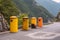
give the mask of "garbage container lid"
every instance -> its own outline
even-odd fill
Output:
[[[37,17],[33,17],[31,18],[35,18]]]
[[[36,17],[32,17],[31,19],[36,19]]]
[[[17,16],[12,16],[9,18],[17,18]]]
[[[23,17],[24,20],[24,18],[28,19],[28,17]]]
[[[38,19],[42,19],[42,17],[38,17]]]

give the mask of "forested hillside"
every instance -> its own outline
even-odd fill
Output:
[[[43,17],[45,22],[46,21],[47,21],[48,18],[51,19],[55,17],[51,14],[50,13],[50,12],[43,7],[42,6],[38,6],[34,0],[20,0],[16,1],[18,0],[13,0],[13,2],[15,2],[17,6],[21,11],[23,13],[28,13],[29,15],[29,17],[35,16],[36,17]]]
[[[18,8],[17,10],[17,8],[13,1],[11,0],[0,0],[0,13],[4,15],[4,16],[9,22],[10,16],[15,15],[19,15],[20,11]]]
[[[34,0],[36,1],[38,5],[42,5],[43,6],[48,10],[50,10],[48,11],[52,13],[51,14],[55,15],[53,16],[57,16],[57,15],[60,10],[60,3],[56,2],[55,1],[55,0]],[[59,0],[56,0],[57,1]]]
[[[42,6],[40,5],[39,7],[36,3],[35,0],[17,0],[19,1],[15,0],[5,0],[7,1],[3,0],[0,0],[0,14],[1,12],[8,21],[9,21],[10,16],[15,15],[19,15],[20,12],[21,14],[24,13],[28,14],[29,17],[34,17],[32,16],[39,17],[43,17],[44,21],[47,21],[47,19],[53,19],[55,17],[51,14],[49,14],[51,13]]]

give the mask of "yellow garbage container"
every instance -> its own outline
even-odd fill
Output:
[[[22,30],[29,30],[29,18],[28,17],[24,17],[23,20],[23,25]]]
[[[32,17],[31,20],[31,26],[32,28],[36,28],[37,22],[37,21],[36,17]]]
[[[44,18],[40,17],[38,19],[38,27],[40,27],[40,29],[43,25],[43,19]]]
[[[10,19],[10,32],[18,32],[18,18],[15,16],[11,16]]]

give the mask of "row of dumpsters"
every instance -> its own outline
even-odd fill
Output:
[[[31,28],[38,28],[36,27],[41,28],[42,28],[43,24],[43,18],[42,17],[38,17],[38,19],[35,17],[31,17],[31,19],[30,19],[27,17],[23,17],[23,19],[22,30],[29,30]],[[10,32],[18,32],[18,17],[14,16],[11,16],[10,19]],[[29,24],[30,22],[31,24]],[[28,26],[30,25],[30,27]]]

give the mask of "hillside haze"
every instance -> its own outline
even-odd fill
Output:
[[[20,0],[16,1],[18,0],[13,0],[14,4],[15,2],[18,8],[19,9],[20,9],[22,14],[23,13],[29,14],[29,17],[43,17],[45,23],[48,19],[50,19],[54,18],[52,14],[46,9],[42,6],[41,5],[37,6],[39,5],[35,5],[38,3],[34,0]]]
[[[52,0],[34,0],[39,4],[37,5],[42,5],[44,7],[51,13],[55,16],[57,15],[57,14],[60,10],[60,3],[55,2]]]

